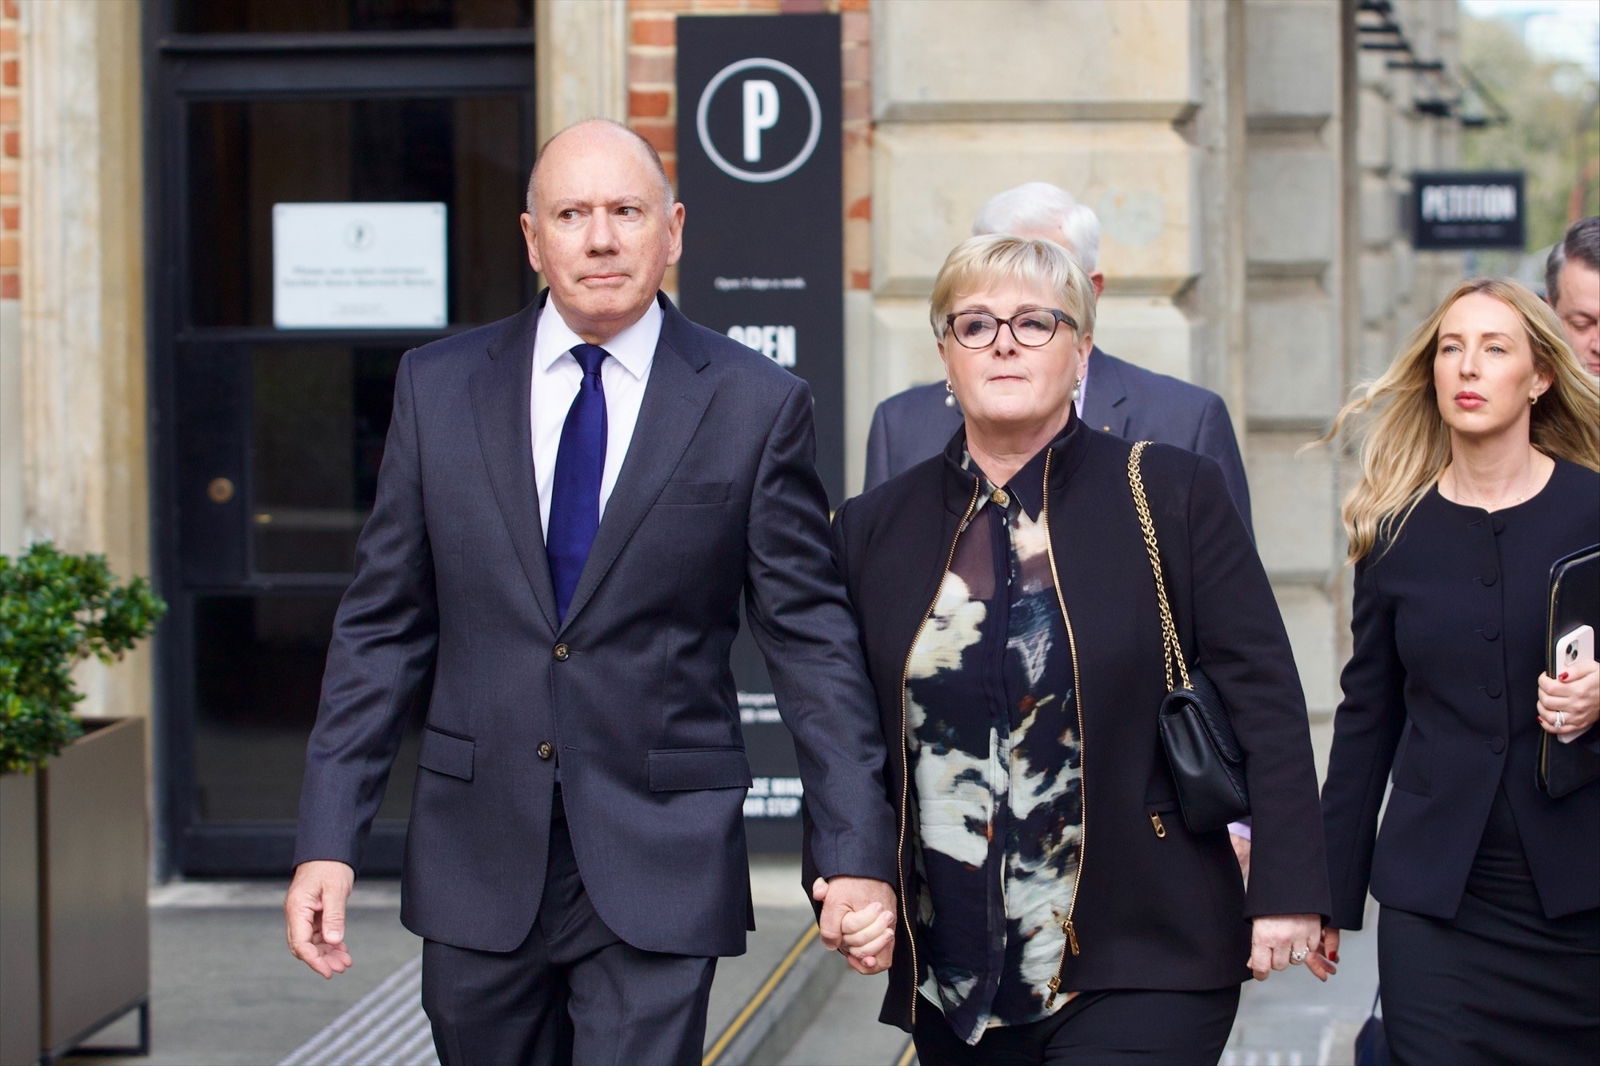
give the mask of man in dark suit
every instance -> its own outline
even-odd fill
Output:
[[[796,745],[812,823],[807,848],[828,881],[821,922],[824,945],[837,948],[847,912],[892,910],[896,831],[880,775],[885,756],[853,622],[830,560],[827,501],[813,467],[812,401],[806,384],[742,345],[687,321],[658,290],[666,267],[678,260],[684,215],[653,149],[624,126],[593,120],[558,133],[539,154],[521,222],[531,263],[550,288],[517,316],[410,351],[397,372],[394,412],[373,512],[359,542],[356,574],[336,619],[318,717],[309,743],[294,874],[284,908],[293,952],[325,978],[349,967],[344,907],[412,696],[431,690],[407,842],[401,919],[424,939],[423,997],[442,1063],[698,1063],[715,957],[742,953],[752,916],[741,808],[750,779],[728,658],[742,597]]]
[[[1207,455],[1219,463],[1233,499],[1249,528],[1250,507],[1243,465],[1227,408],[1218,394],[1167,375],[1155,373],[1093,348],[1089,357],[1077,409],[1087,425],[1132,440],[1147,439]],[[1003,233],[1053,241],[1066,247],[1089,276],[1098,298],[1105,281],[1098,268],[1099,222],[1093,211],[1053,185],[1034,181],[996,195],[982,207],[973,225],[973,234]],[[869,489],[921,461],[939,453],[961,422],[961,413],[942,382],[910,388],[883,401],[875,410],[868,439],[865,487]]]

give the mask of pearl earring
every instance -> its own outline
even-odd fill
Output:
[[[1536,405],[1538,401],[1538,394],[1533,394],[1535,395],[1530,395],[1529,400],[1530,406]]]
[[[1080,402],[1082,393],[1082,378],[1076,380],[1072,394],[1072,400],[1074,404]]]
[[[944,405],[948,408],[955,408],[956,402],[951,383],[947,378],[945,385],[947,394],[944,400]]]

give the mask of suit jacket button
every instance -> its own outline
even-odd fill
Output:
[[[559,643],[554,646],[553,652],[554,658],[558,661],[566,661],[570,655],[570,648],[568,644],[564,643]]]
[[[1492,622],[1486,624],[1480,631],[1484,639],[1489,641],[1493,641],[1497,639],[1500,633],[1498,626]]]
[[[1479,579],[1484,586],[1493,586],[1496,582],[1498,578],[1497,571],[1490,569],[1482,575]]]
[[[549,760],[552,756],[554,752],[553,746],[547,741],[540,742],[536,750],[538,755],[541,760]]]
[[[1506,742],[1503,736],[1496,735],[1489,740],[1488,744],[1492,752],[1498,754],[1504,751]]]
[[[1497,699],[1502,695],[1502,686],[1496,681],[1492,680],[1486,683],[1485,690],[1488,696],[1492,698]]]

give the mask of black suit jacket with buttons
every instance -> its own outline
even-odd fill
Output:
[[[1535,767],[1541,731],[1536,722],[1537,679],[1545,664],[1547,586],[1551,566],[1558,558],[1600,541],[1600,474],[1560,460],[1546,487],[1528,502],[1492,514],[1446,501],[1434,488],[1422,499],[1391,545],[1382,541],[1356,568],[1352,624],[1353,654],[1341,677],[1345,696],[1338,710],[1323,803],[1335,926],[1359,929],[1368,889],[1384,905],[1441,918],[1454,917],[1496,792],[1505,789],[1543,910],[1549,918],[1600,906],[1600,781],[1554,801],[1536,788]],[[1600,727],[1575,741],[1600,751]],[[1392,771],[1392,784],[1380,831],[1377,818]]]
[[[739,954],[752,918],[742,808],[750,777],[729,657],[742,598],[796,748],[812,820],[809,847],[823,873],[893,878],[893,817],[880,776],[884,753],[853,622],[830,557],[826,497],[813,467],[812,399],[805,383],[744,346],[689,322],[662,296],[663,324],[634,434],[564,622],[558,623],[539,516],[530,442],[529,395],[537,303],[511,318],[413,350],[402,360],[374,509],[358,543],[356,574],[337,615],[317,721],[308,748],[295,862],[331,858],[357,865],[412,698],[433,677],[406,845],[402,919],[423,937],[477,950],[510,951],[525,938],[540,906],[557,765],[572,844],[583,881],[599,916],[622,940],[645,950],[702,956]]]

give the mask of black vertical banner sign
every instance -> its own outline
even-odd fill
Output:
[[[689,318],[745,343],[809,382],[815,402],[818,470],[835,506],[843,499],[843,284],[840,23],[837,14],[762,16],[681,16],[676,20],[678,195],[686,206],[685,245],[679,269],[680,305]],[[734,646],[733,663],[754,783],[745,805],[749,844],[757,852],[797,851],[799,787],[792,743],[778,716],[765,665],[746,632]]]

